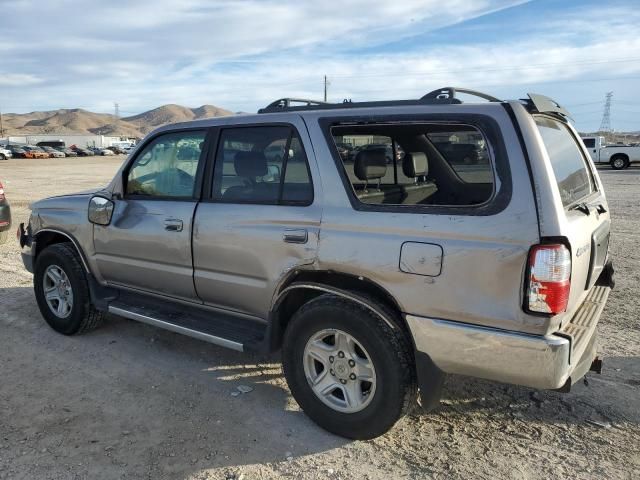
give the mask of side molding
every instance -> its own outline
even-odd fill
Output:
[[[390,328],[394,330],[398,328],[390,318],[379,308],[375,305],[372,305],[366,298],[348,291],[318,283],[307,282],[309,283],[294,283],[285,288],[276,298],[272,306],[271,312],[276,310],[289,292],[296,289],[303,289],[314,290],[332,294],[352,301],[366,308],[384,321]]]

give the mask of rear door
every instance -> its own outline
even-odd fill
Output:
[[[206,304],[263,319],[269,309],[275,290],[280,282],[298,266],[312,264],[316,257],[321,216],[320,189],[316,167],[309,162],[310,145],[302,122],[292,124],[254,125],[224,127],[219,130],[213,170],[207,181],[208,198],[199,204],[195,217],[193,240],[194,280],[198,296]]]
[[[114,214],[110,226],[94,226],[94,240],[96,260],[100,273],[109,283],[164,295],[190,300],[197,300],[194,286],[191,247],[192,221],[200,192],[200,186],[205,155],[204,145],[206,130],[188,130],[162,134],[149,141],[124,171],[124,194],[122,199],[115,200]]]
[[[565,123],[549,116],[537,115],[535,121],[548,155],[560,196],[561,204],[558,208],[558,213],[561,217],[562,234],[567,237],[571,245],[572,261],[571,290],[568,311],[576,307],[589,289],[593,286],[604,266],[608,250],[610,226],[610,217],[603,189],[594,166],[588,159],[574,130]]]

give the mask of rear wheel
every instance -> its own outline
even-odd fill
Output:
[[[90,302],[89,289],[86,276],[76,249],[71,244],[63,243],[49,246],[37,257],[34,273],[34,288],[37,302],[40,310],[47,323],[57,332],[67,335],[72,335],[88,331],[96,327],[102,321],[102,313],[96,310]]]
[[[6,160],[7,158],[4,154],[0,153],[0,160]]]
[[[384,434],[415,404],[416,396],[415,371],[409,341],[398,326],[391,327],[367,308],[345,299],[331,295],[323,295],[309,302],[294,314],[287,328],[283,344],[283,369],[292,394],[306,414],[322,427],[335,434],[354,439],[369,439]]]
[[[623,169],[628,168],[629,164],[629,160],[625,156],[619,155],[620,156],[615,156],[611,158],[610,163],[611,167],[616,170],[620,170]]]

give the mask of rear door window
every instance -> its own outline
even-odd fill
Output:
[[[549,117],[537,116],[535,120],[550,159],[562,200],[563,206],[567,207],[580,201],[596,191],[594,179],[576,139],[565,124]]]
[[[215,200],[232,203],[278,204],[309,205],[313,199],[313,189],[306,156],[297,132],[287,126],[262,126],[260,127],[244,127],[226,128],[222,130],[215,163],[212,195]]]

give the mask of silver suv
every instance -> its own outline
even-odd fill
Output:
[[[564,109],[546,97],[531,94],[526,100],[504,101],[470,90],[444,88],[417,100],[332,104],[282,98],[255,114],[211,119],[160,127],[139,144],[107,187],[93,192],[55,197],[35,202],[28,225],[21,227],[20,241],[25,267],[33,273],[36,298],[44,319],[54,330],[70,336],[94,328],[107,312],[241,351],[282,351],[283,370],[293,395],[305,412],[322,427],[344,437],[366,439],[385,433],[420,398],[425,408],[437,406],[445,374],[462,374],[543,389],[567,390],[590,369],[599,371],[602,362],[596,357],[596,325],[613,284],[613,270],[607,257],[610,226],[609,209],[599,176]],[[474,103],[463,103],[457,93],[482,98]],[[338,147],[350,146],[350,155],[341,155]]]

